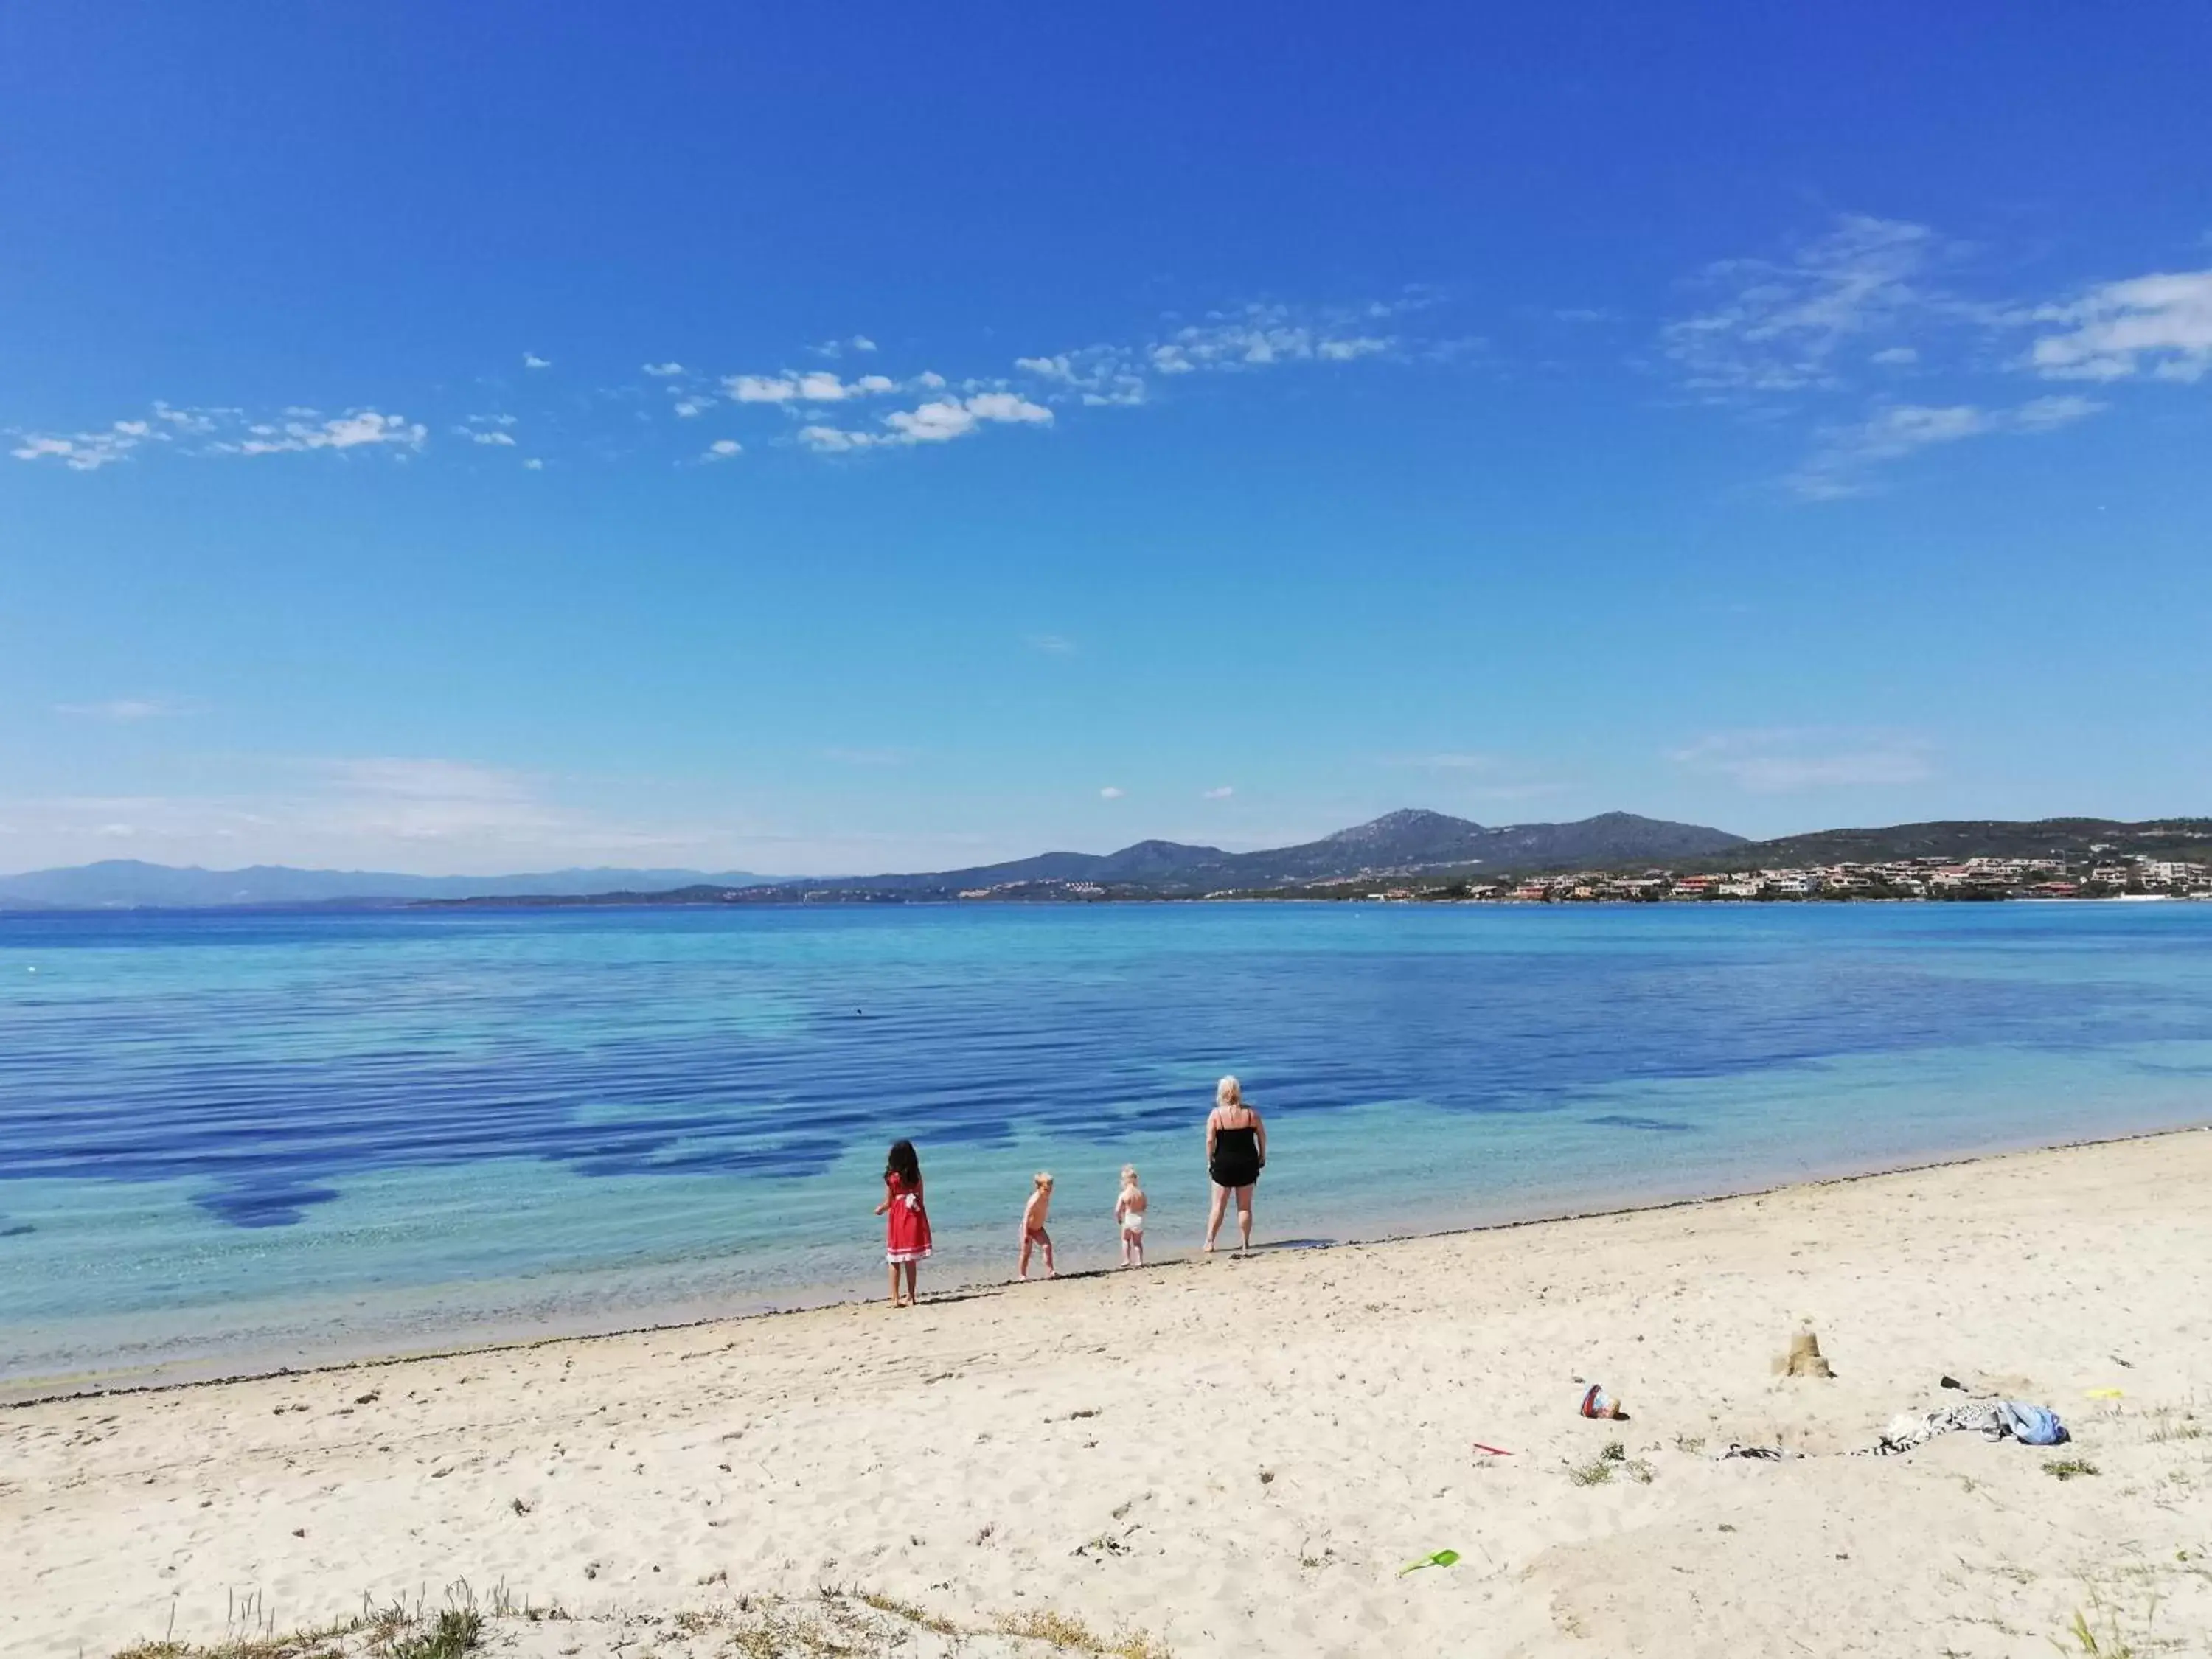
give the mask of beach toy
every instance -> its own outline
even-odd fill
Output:
[[[1601,1385],[1594,1383],[1589,1386],[1583,1397],[1579,1408],[1580,1414],[1588,1419],[1625,1419],[1621,1402],[1607,1394]]]
[[[1403,1576],[1413,1571],[1430,1566],[1448,1567],[1456,1564],[1461,1558],[1455,1550],[1447,1548],[1438,1550],[1429,1555],[1407,1564],[1401,1569],[1398,1576]]]
[[[1489,1455],[1500,1456],[1512,1455],[1509,1450],[1494,1447],[1478,1442],[1471,1443],[1474,1449]]]
[[[2086,1397],[2099,1400],[2117,1400],[2124,1397],[2124,1391],[2118,1388],[2100,1388],[2085,1390]]]

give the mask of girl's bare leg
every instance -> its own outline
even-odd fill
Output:
[[[1249,1250],[1252,1221],[1253,1187],[1247,1185],[1236,1189],[1237,1204],[1243,1249]]]
[[[1216,1238],[1222,1224],[1231,1190],[1216,1183],[1212,1186],[1210,1213],[1206,1234],[1205,1250],[1210,1253],[1214,1249]]]
[[[1054,1247],[1048,1232],[1042,1237],[1042,1254],[1046,1274],[1048,1278],[1056,1276],[1056,1267],[1054,1261]]]
[[[900,1265],[896,1262],[888,1263],[890,1298],[895,1308],[900,1305]]]
[[[1025,1231],[1019,1248],[1018,1271],[1018,1277],[1025,1281],[1028,1278],[1032,1250],[1032,1242]]]
[[[1130,1243],[1130,1249],[1133,1255],[1134,1265],[1140,1267],[1145,1265],[1143,1240],[1140,1233],[1133,1237]]]
[[[918,1295],[916,1285],[918,1269],[918,1262],[909,1261],[904,1264],[905,1291],[908,1306],[918,1305]]]

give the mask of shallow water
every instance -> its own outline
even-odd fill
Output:
[[[1234,1070],[1269,1117],[1273,1156],[1260,1191],[1263,1239],[1370,1236],[1731,1188],[1978,1150],[2162,1127],[2212,1118],[2212,906],[2074,904],[1578,908],[1271,905],[119,915],[0,917],[0,1380],[300,1358],[422,1345],[457,1333],[570,1329],[880,1291],[882,1148],[902,1133],[921,1146],[938,1246],[925,1285],[1006,1273],[1030,1170],[1054,1168],[1063,1267],[1105,1266],[1115,1251],[1109,1206],[1123,1161],[1144,1170],[1155,1252],[1195,1243],[1206,1193],[1199,1141],[1214,1078]]]

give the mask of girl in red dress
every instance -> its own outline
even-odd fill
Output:
[[[886,1260],[889,1266],[890,1296],[894,1307],[916,1304],[916,1262],[931,1254],[931,1231],[923,1200],[923,1183],[917,1155],[910,1140],[900,1139],[890,1146],[884,1176],[886,1197],[874,1212],[878,1215],[888,1214]]]

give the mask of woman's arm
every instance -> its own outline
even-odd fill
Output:
[[[1206,1158],[1210,1165],[1214,1154],[1218,1122],[1218,1109],[1210,1114],[1206,1123]]]
[[[1263,1165],[1267,1159],[1267,1138],[1264,1121],[1255,1110],[1251,1114],[1255,1133],[1255,1140],[1259,1162]]]

